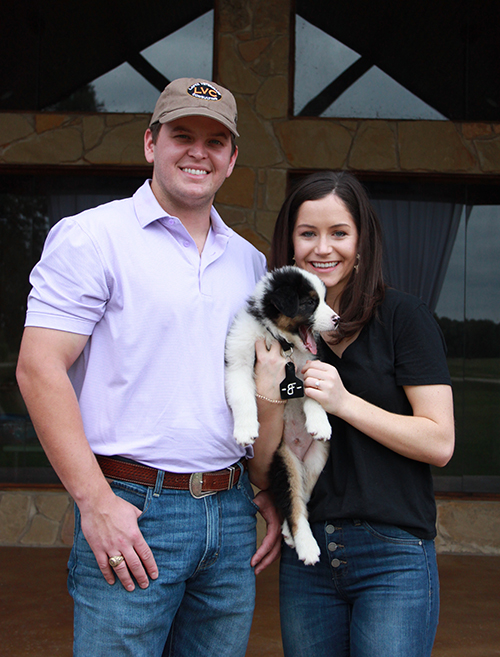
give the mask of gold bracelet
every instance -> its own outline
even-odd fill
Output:
[[[285,404],[287,400],[283,400],[279,399],[280,400],[275,399],[271,399],[260,394],[256,393],[256,397],[258,398],[274,404]]]

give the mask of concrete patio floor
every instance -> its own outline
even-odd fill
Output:
[[[61,548],[22,548],[0,547],[0,657],[72,657],[72,601],[66,589],[66,564],[69,550]],[[441,617],[432,657],[492,657],[500,655],[500,557],[439,555],[438,559],[441,582]],[[247,657],[282,657],[279,625],[277,567],[277,562],[257,577],[257,603]]]

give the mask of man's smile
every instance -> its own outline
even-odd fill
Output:
[[[184,167],[180,169],[184,172],[187,173],[194,175],[207,175],[208,173],[209,172],[204,170]]]

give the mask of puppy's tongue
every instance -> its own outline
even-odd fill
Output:
[[[312,334],[307,327],[301,326],[299,330],[301,338],[307,350],[314,355],[318,354],[317,353],[317,346]]]

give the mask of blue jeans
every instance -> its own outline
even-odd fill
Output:
[[[439,585],[434,542],[422,540],[396,527],[353,520],[341,520],[314,524],[313,532],[321,550],[320,562],[308,567],[298,560],[296,552],[287,546],[283,547],[280,570],[280,607],[284,655],[288,657],[430,657],[437,626],[439,609]]]
[[[74,623],[74,657],[123,657],[191,657],[198,655],[225,657],[244,657],[252,622],[255,594],[255,575],[249,563],[256,547],[256,506],[253,502],[253,491],[245,473],[233,489],[199,499],[194,499],[188,491],[176,491],[118,482],[112,484],[115,493],[144,511],[139,519],[139,526],[155,557],[159,570],[159,577],[143,590],[137,586],[133,592],[126,591],[118,580],[112,587],[104,580],[81,529],[79,512],[76,508],[74,545],[69,562],[68,588],[75,602]]]

